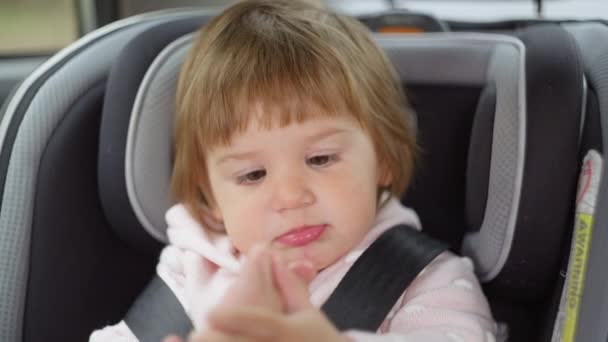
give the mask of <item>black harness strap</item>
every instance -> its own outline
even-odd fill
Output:
[[[446,245],[410,227],[403,225],[399,225],[384,232],[357,260],[322,307],[323,311],[339,330],[355,329],[369,331],[375,331],[379,328],[391,309],[406,289],[416,277],[434,258],[447,249]]]
[[[193,326],[182,305],[172,291],[157,274],[151,281],[144,291],[137,299],[133,306],[129,310],[124,320],[130,329],[140,342],[160,342],[168,335],[176,335],[181,337],[185,340],[190,332],[193,330]]]
[[[446,245],[425,235],[417,230],[404,225],[399,225],[384,232],[357,260],[322,307],[323,311],[339,330],[355,329],[370,331],[376,331],[401,295],[415,278],[434,258],[447,249]],[[191,322],[178,300],[162,279],[156,276],[128,312],[125,321],[140,342],[158,342],[171,333],[185,338],[193,327]]]

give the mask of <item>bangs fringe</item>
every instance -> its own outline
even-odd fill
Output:
[[[395,195],[400,195],[409,183],[417,154],[415,124],[396,72],[385,54],[376,45],[366,28],[354,19],[325,11],[296,0],[252,0],[238,3],[210,22],[201,31],[185,61],[180,73],[176,98],[176,118],[174,131],[175,155],[172,188],[175,199],[187,203],[192,211],[202,203],[208,204],[214,202],[205,162],[208,151],[218,145],[229,145],[234,135],[245,131],[253,119],[262,128],[282,127],[320,117],[347,115],[354,117],[371,137],[379,157],[380,164],[389,170],[393,180],[388,189]]]
[[[280,34],[266,35],[259,32],[245,34],[241,31],[235,32],[233,37],[221,39],[226,42],[230,42],[229,46],[214,46],[213,53],[208,54],[199,66],[206,70],[206,79],[192,82],[192,86],[200,89],[190,89],[190,94],[206,94],[203,98],[191,98],[185,105],[198,113],[192,113],[198,135],[198,143],[202,146],[228,145],[233,135],[244,131],[253,117],[261,127],[270,128],[276,125],[283,127],[295,122],[299,123],[318,117],[345,115],[353,115],[363,125],[361,112],[364,105],[357,95],[356,83],[345,66],[346,62],[342,56],[321,40],[313,40],[303,32],[293,29],[289,34],[281,30],[275,30]]]

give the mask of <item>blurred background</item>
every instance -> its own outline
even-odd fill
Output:
[[[191,6],[224,7],[235,0],[0,0],[0,57],[32,55],[47,55],[60,49],[87,32],[115,20],[137,14],[155,10],[177,7]],[[356,15],[382,11],[393,7],[423,12],[437,16],[444,20],[483,21],[536,18],[538,14],[538,0],[325,0],[328,5],[340,11]],[[608,18],[608,0],[543,0],[541,17],[553,19],[568,18]]]
[[[87,33],[114,21],[141,13],[178,7],[204,7],[220,9],[231,4],[237,0],[0,0],[0,105],[24,78],[49,57]],[[449,23],[453,29],[467,30],[471,23],[487,23],[510,20],[565,19],[608,19],[608,0],[542,0],[542,7],[539,0],[314,0],[324,2],[338,11],[354,15],[369,15],[393,9],[406,10],[427,14]]]
[[[77,15],[73,0],[0,0],[0,55],[44,54],[58,50],[76,39],[79,35]]]
[[[190,6],[225,7],[235,0],[0,0],[0,58],[11,56],[44,55],[55,52],[89,31],[115,20],[144,12],[168,8]],[[325,0],[329,5],[341,11],[356,15],[386,10],[393,7],[425,12],[439,17],[444,20],[484,21],[534,18],[538,16],[537,0]],[[567,18],[571,19],[599,17],[608,18],[608,0],[544,0],[541,15],[546,18],[554,19]]]

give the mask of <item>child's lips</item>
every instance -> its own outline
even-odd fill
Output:
[[[286,233],[276,238],[276,241],[288,246],[294,247],[298,247],[306,245],[317,240],[323,234],[326,229],[328,225],[326,224],[322,224],[320,225],[310,225],[293,228]]]

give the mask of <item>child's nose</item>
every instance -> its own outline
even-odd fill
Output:
[[[273,210],[280,211],[301,208],[310,205],[314,203],[315,197],[307,183],[301,176],[292,174],[283,176],[274,182],[273,197]]]

